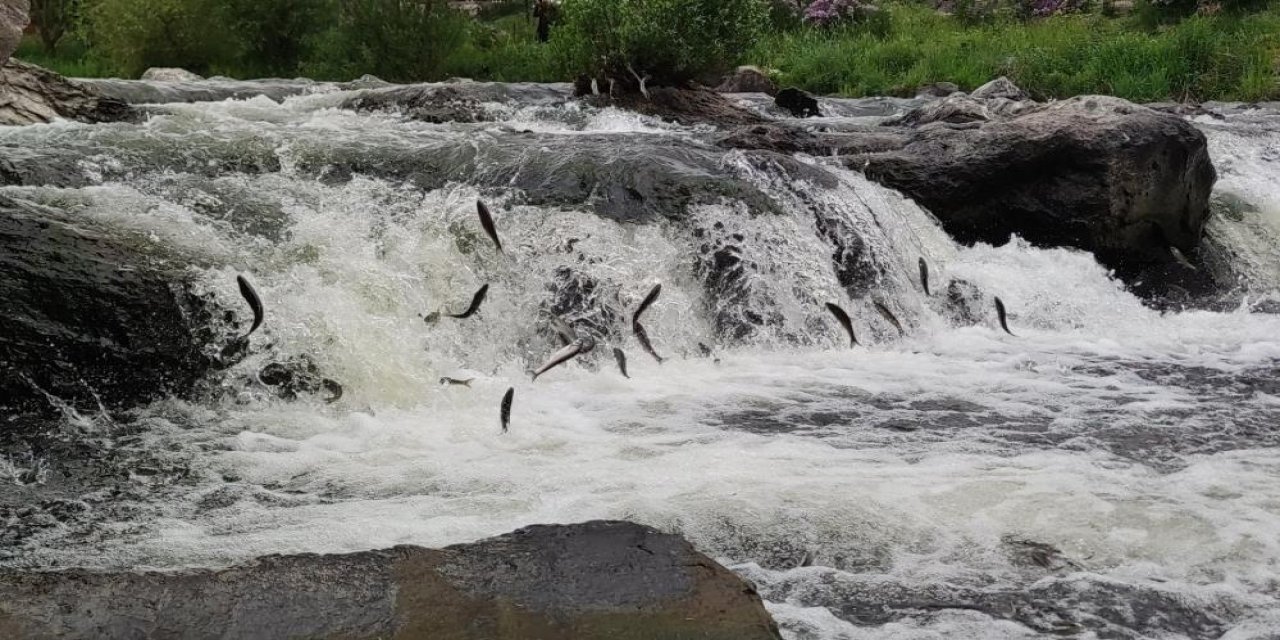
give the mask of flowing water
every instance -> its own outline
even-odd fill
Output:
[[[535,523],[625,518],[678,533],[756,584],[788,638],[1279,638],[1280,609],[1280,317],[1260,312],[1280,284],[1280,114],[1257,110],[1201,121],[1221,175],[1210,242],[1243,282],[1236,306],[1228,312],[1163,312],[1144,307],[1086,253],[1026,245],[960,247],[912,202],[818,157],[786,162],[710,146],[705,129],[664,124],[625,112],[538,100],[485,106],[490,122],[440,125],[338,108],[348,93],[319,86],[276,102],[265,97],[155,106],[146,123],[0,128],[0,145],[48,159],[74,157],[70,187],[4,187],[10,195],[71,210],[180,250],[202,265],[196,282],[246,316],[234,276],[248,273],[266,304],[267,318],[250,354],[202,401],[167,400],[130,417],[76,414],[63,428],[113,451],[125,477],[113,493],[62,501],[75,516],[31,529],[0,556],[8,566],[221,566],[266,553],[342,552],[405,544],[436,546],[470,541]],[[340,401],[277,399],[253,377],[269,361],[304,355],[346,388]],[[595,352],[530,382],[527,372],[559,347],[546,327],[550,311],[598,339]],[[664,364],[646,355],[628,329],[629,313],[657,282],[664,290],[643,321]],[[494,251],[475,219],[477,197],[493,209],[506,252]],[[459,312],[485,282],[489,298],[472,319],[423,322],[433,311]],[[42,460],[0,459],[0,479],[39,478]],[[862,346],[854,348],[822,305],[831,300],[849,309]],[[508,386],[516,389],[510,432],[500,432],[497,405]],[[683,190],[654,188],[635,170],[652,164]],[[612,210],[614,184],[631,176],[632,208]],[[1009,306],[1012,337],[996,323],[994,294]],[[920,256],[930,262],[932,296],[926,296],[916,276]],[[628,354],[629,380],[612,363],[614,345]],[[889,307],[906,329],[902,336],[872,306]],[[442,376],[474,380],[469,387],[439,385]],[[846,105],[850,113],[828,123],[873,118]]]

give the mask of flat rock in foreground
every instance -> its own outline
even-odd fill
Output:
[[[0,125],[24,125],[50,122],[59,118],[93,123],[127,120],[135,116],[133,109],[120,101],[100,95],[86,87],[72,82],[52,71],[14,59],[0,63]]]
[[[531,526],[499,537],[437,550],[405,546],[384,550],[341,555],[266,556],[248,565],[222,570],[186,570],[171,572],[94,572],[78,570],[46,573],[0,572],[0,637],[16,640],[45,637],[110,639],[119,638],[430,638],[434,640],[490,640],[544,638],[561,640],[628,639],[776,640],[780,636],[753,587],[688,545],[682,538],[632,523],[596,521],[582,524]]]

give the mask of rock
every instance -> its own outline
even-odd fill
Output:
[[[707,124],[718,126],[730,126],[763,123],[766,119],[738,105],[730,99],[718,92],[702,89],[689,89],[666,87],[650,87],[647,97],[637,92],[622,92],[612,96],[583,95],[582,99],[598,106],[614,106],[665,120],[688,125]]]
[[[0,64],[0,125],[20,125],[49,122],[59,118],[91,122],[106,122],[132,119],[135,115],[134,111],[122,102],[101,96],[49,70],[13,59]]]
[[[52,637],[104,639],[149,637],[216,638],[438,638],[486,640],[558,639],[775,640],[781,636],[752,586],[698,552],[681,538],[631,523],[595,521],[581,524],[531,526],[496,538],[435,550],[409,546],[343,555],[266,556],[246,565],[217,571],[194,569],[165,572],[99,572],[76,570],[41,573],[11,570],[0,573],[0,637],[17,640]]]
[[[431,123],[460,122],[479,122],[493,120],[485,105],[491,103],[503,103],[518,102],[522,106],[562,103],[569,98],[567,85],[476,82],[424,84],[367,89],[344,101],[341,107],[358,111],[395,111],[413,119]]]
[[[845,157],[846,166],[864,171],[868,177],[904,192],[937,215],[949,233],[962,242],[1004,243],[1014,233],[1036,244],[1075,247],[1093,252],[1101,262],[1132,282],[1149,266],[1170,262],[1170,244],[1190,255],[1199,242],[1216,173],[1210,161],[1204,135],[1187,122],[1113,97],[1084,96],[1041,106],[1006,120],[980,124],[968,130],[931,126],[916,130],[902,150]]]
[[[945,97],[960,91],[958,85],[948,82],[939,82],[937,83],[931,83],[920,86],[916,93],[916,97]]]
[[[821,117],[821,113],[816,99],[808,93],[795,88],[787,88],[778,92],[775,98],[775,105],[789,112],[795,117],[799,118],[814,117]]]
[[[141,76],[141,80],[146,81],[171,82],[193,82],[205,79],[199,75],[181,68],[173,68],[153,67],[146,70]]]
[[[29,23],[28,13],[29,9],[28,0],[0,0],[0,63],[5,62],[18,47],[21,42],[24,31]]]
[[[716,139],[718,145],[726,148],[764,150],[787,154],[802,153],[818,156],[841,155],[869,153],[899,149],[906,144],[907,137],[905,133],[890,131],[878,128],[864,131],[814,132],[780,123],[770,123],[736,128]]]
[[[920,127],[927,124],[942,123],[953,125],[967,125],[973,123],[981,123],[1013,116],[1038,107],[1036,103],[1025,101],[1014,101],[1003,98],[980,100],[959,92],[940,100],[929,102],[910,111],[901,117],[887,121],[886,125],[899,126]]]
[[[970,97],[976,100],[989,100],[999,98],[1015,101],[1022,101],[1029,100],[1030,96],[1005,77],[1002,76],[983,85],[971,93]]]
[[[730,93],[741,93],[752,92],[773,95],[777,93],[778,89],[775,83],[760,69],[754,66],[740,66],[719,85],[715,90],[719,92]]]
[[[0,360],[7,365],[0,372],[0,409],[13,413],[44,413],[52,410],[49,394],[72,407],[89,411],[127,409],[172,394],[185,395],[215,365],[204,349],[216,342],[211,323],[214,306],[191,291],[187,264],[173,258],[157,244],[42,206],[0,195],[0,291],[6,310],[0,317]]]

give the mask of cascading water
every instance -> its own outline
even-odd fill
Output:
[[[0,193],[73,212],[191,256],[202,288],[239,309],[235,275],[247,272],[267,305],[267,319],[247,355],[198,401],[164,400],[129,419],[74,415],[65,428],[121,451],[129,488],[115,504],[24,535],[2,557],[10,566],[219,566],[267,553],[352,551],[405,543],[439,546],[498,534],[532,523],[624,518],[680,533],[754,582],[790,638],[1026,638],[1068,633],[1103,638],[1269,638],[1280,625],[1280,382],[1280,319],[1241,306],[1232,312],[1160,312],[1144,307],[1086,253],[1025,245],[958,247],[911,201],[820,158],[783,159],[711,147],[699,130],[576,105],[488,105],[492,123],[435,125],[339,109],[346,94],[317,87],[278,103],[266,98],[158,106],[144,124],[42,126],[0,130],[0,144],[59,171],[61,186],[9,186]],[[1272,229],[1280,194],[1268,176],[1279,167],[1280,115],[1254,112],[1206,124],[1226,201],[1244,203],[1209,227],[1215,251],[1231,251],[1254,299],[1280,286]],[[333,405],[319,395],[284,402],[254,378],[268,362],[304,357],[346,389]],[[546,321],[554,313],[597,339],[595,352],[530,382],[527,373],[559,347]],[[630,313],[653,284],[664,291],[643,319],[664,365],[646,355],[629,332]],[[477,197],[494,211],[505,252],[494,250],[474,217]],[[432,311],[460,311],[486,282],[490,291],[477,317],[424,322]],[[848,308],[863,347],[851,350],[824,302]],[[31,478],[40,460],[0,460],[0,478]],[[516,388],[510,433],[498,429],[498,401],[508,386]],[[990,296],[1009,304],[1014,338],[999,330]],[[932,296],[924,295],[916,276],[920,256],[930,262]],[[625,349],[631,379],[618,374],[609,352]],[[903,337],[872,305],[885,305],[907,329]],[[443,376],[474,380],[469,387],[439,385]]]

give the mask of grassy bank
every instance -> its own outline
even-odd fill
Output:
[[[1158,27],[1139,16],[1111,17],[1095,14],[1057,16],[1026,22],[998,19],[979,24],[966,23],[918,4],[888,4],[872,17],[856,24],[826,29],[803,27],[775,28],[743,54],[743,62],[771,69],[781,84],[796,86],[815,93],[852,96],[911,95],[923,83],[948,81],[969,89],[1003,74],[1041,99],[1089,93],[1111,94],[1137,101],[1183,100],[1280,101],[1280,1],[1268,7],[1249,13],[1194,17]],[[510,12],[470,21],[464,38],[422,77],[390,77],[394,80],[437,80],[454,76],[503,81],[568,81],[556,59],[553,46],[537,44],[531,20]],[[57,56],[45,55],[34,40],[27,41],[16,56],[72,76],[130,75],[105,57],[72,37],[61,45]],[[296,67],[270,69],[279,76],[306,75],[319,79],[344,80],[355,70],[328,61],[350,61],[349,51],[335,47],[306,49]],[[231,61],[212,65],[206,72],[241,77],[262,75],[264,71]]]

